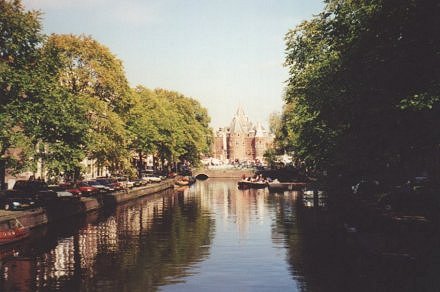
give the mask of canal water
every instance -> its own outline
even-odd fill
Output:
[[[433,233],[418,231],[408,236],[369,233],[363,234],[329,209],[326,199],[307,201],[298,192],[270,193],[266,190],[237,190],[236,180],[210,180],[198,182],[189,188],[178,191],[169,191],[108,209],[33,230],[31,237],[17,244],[0,248],[0,291],[292,291],[440,291],[440,245]]]

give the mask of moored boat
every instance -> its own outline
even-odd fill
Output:
[[[23,226],[15,217],[14,219],[10,219],[0,222],[0,245],[4,245],[18,241],[25,238],[29,236],[29,232],[28,228],[23,227]]]
[[[176,185],[181,186],[187,186],[189,185],[189,181],[183,180],[176,180],[175,183]]]
[[[190,176],[184,176],[175,180],[175,184],[179,186],[186,186],[194,184],[196,181],[196,179],[194,177]]]
[[[267,187],[267,182],[263,181],[254,181],[242,180],[238,182],[238,188],[241,189],[246,189],[250,188],[261,189]]]
[[[269,182],[268,185],[269,191],[295,191],[302,190],[305,186],[306,188],[306,183],[304,182]]]

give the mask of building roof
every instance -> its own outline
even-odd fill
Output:
[[[237,134],[235,133],[245,134],[250,133],[248,132],[252,130],[252,124],[244,113],[243,109],[239,106],[234,117],[233,118],[230,126],[230,130],[231,134]]]
[[[255,133],[255,137],[263,137],[267,136],[267,133],[263,126],[258,122],[256,126],[254,127]]]

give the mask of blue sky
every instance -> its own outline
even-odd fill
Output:
[[[324,4],[320,0],[144,0],[23,0],[26,9],[37,9],[43,12],[44,33],[68,33],[89,35],[108,47],[124,64],[126,75],[132,87],[141,84],[152,89],[159,87],[177,91],[197,99],[207,108],[212,119],[212,126],[216,127],[228,125],[239,104],[252,121],[266,124],[270,112],[281,111],[284,82],[287,78],[287,70],[283,68],[284,54],[284,35],[289,29],[293,28],[303,20],[308,19],[322,10]]]

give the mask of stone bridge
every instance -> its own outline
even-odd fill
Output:
[[[252,169],[224,168],[199,168],[193,171],[193,176],[197,178],[197,177],[202,178],[204,174],[207,178],[235,178],[239,179],[240,178],[244,175],[248,176],[252,176],[256,170]]]

